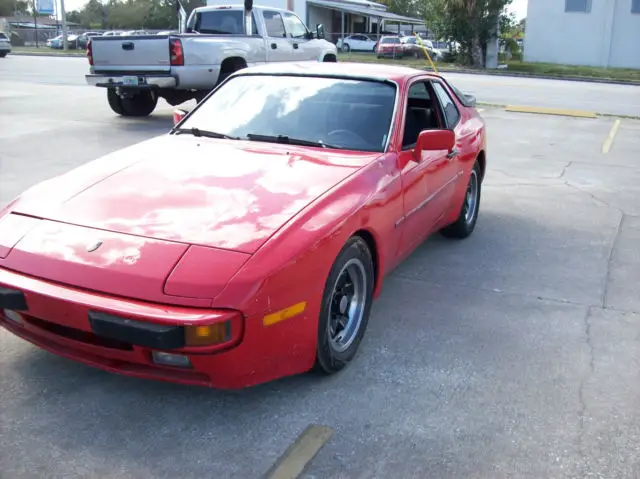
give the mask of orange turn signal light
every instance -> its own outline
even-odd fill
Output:
[[[205,325],[189,326],[185,327],[185,346],[205,346],[223,343],[231,339],[231,321],[224,321],[209,325]]]
[[[295,304],[289,307],[268,315],[263,318],[263,326],[269,326],[297,315],[303,313],[306,307],[306,300]]]

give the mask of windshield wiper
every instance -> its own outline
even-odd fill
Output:
[[[179,128],[173,131],[177,134],[185,133],[187,134],[191,134],[196,137],[200,137],[217,138],[237,140],[241,139],[241,138],[228,135],[212,131],[199,129],[200,128],[191,127],[193,128]]]
[[[325,148],[339,148],[339,147],[327,144],[321,141],[316,141],[293,138],[285,135],[265,135],[249,133],[246,138],[253,141],[259,141],[280,143],[304,146],[313,146]]]

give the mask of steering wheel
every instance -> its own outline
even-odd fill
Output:
[[[349,130],[343,129],[339,129],[331,131],[327,135],[328,143],[332,143],[331,138],[337,136],[345,139],[347,143],[353,142],[357,144],[367,144],[366,140],[357,134]]]

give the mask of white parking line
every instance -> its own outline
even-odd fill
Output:
[[[610,131],[603,144],[602,149],[602,153],[605,154],[609,153],[610,149],[612,145],[616,135],[621,122],[621,119],[616,119]]]

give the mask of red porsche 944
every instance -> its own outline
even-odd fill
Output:
[[[232,75],[165,134],[115,152],[31,188],[0,211],[0,324],[12,333],[48,351],[107,371],[139,377],[219,388],[241,388],[312,370],[327,374],[341,370],[353,358],[366,331],[373,299],[380,294],[384,276],[436,230],[448,238],[465,238],[473,232],[477,220],[486,161],[485,123],[475,109],[475,100],[438,75],[408,68],[359,64],[306,62],[271,64],[247,68]]]

